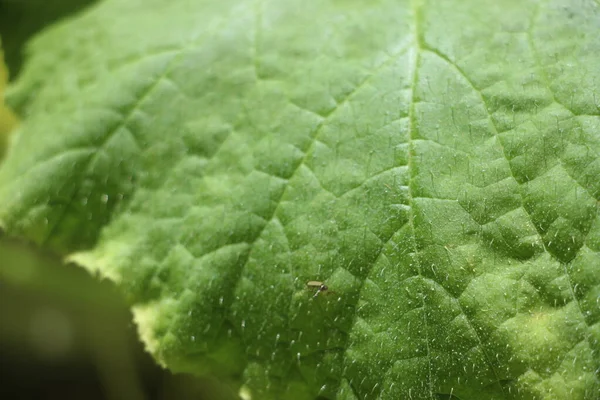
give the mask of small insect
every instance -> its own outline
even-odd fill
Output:
[[[306,284],[308,288],[312,289],[316,289],[316,291],[313,297],[314,298],[318,296],[321,292],[327,292],[329,287],[322,282],[318,281],[310,281]]]

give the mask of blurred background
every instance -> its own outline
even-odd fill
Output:
[[[139,340],[129,311],[115,287],[110,282],[97,280],[82,268],[63,264],[58,260],[29,246],[3,237],[0,241],[0,399],[99,399],[118,400],[168,399],[231,400],[236,398],[233,391],[216,381],[184,375],[174,375],[156,365]]]
[[[59,258],[27,244],[6,237],[0,233],[0,399],[94,399],[121,400],[170,399],[233,400],[238,398],[234,392],[224,384],[208,378],[203,379],[186,375],[175,375],[159,367],[144,350],[140,342],[128,308],[114,286],[109,282],[97,279],[81,268],[63,264]],[[27,40],[50,24],[83,11],[97,0],[0,0],[0,159],[0,163],[5,152],[10,129],[18,123],[18,119],[5,107],[3,94],[6,81],[17,77],[25,59]]]

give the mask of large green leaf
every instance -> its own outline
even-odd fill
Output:
[[[600,10],[597,2],[556,0],[419,1],[297,0],[105,0],[74,20],[53,27],[30,43],[30,58],[11,92],[11,102],[25,118],[0,174],[0,220],[9,234],[25,236],[116,282],[130,298],[142,339],[158,361],[174,370],[233,377],[253,399],[534,399],[596,399],[600,394],[600,217]],[[315,280],[325,282],[330,289],[319,293],[305,283]]]

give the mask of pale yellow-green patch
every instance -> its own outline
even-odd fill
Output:
[[[98,256],[89,252],[78,252],[70,255],[65,258],[65,261],[69,263],[74,263],[84,268],[94,275],[98,275],[103,278],[107,278],[113,282],[117,283],[121,281],[121,276],[115,268],[111,268],[113,258],[106,253],[102,253],[101,257]]]
[[[3,54],[0,48],[0,159],[2,158],[6,150],[8,143],[8,137],[9,133],[17,123],[16,117],[5,104],[4,99],[4,92],[8,79],[8,72],[4,63]]]
[[[157,305],[158,301],[153,303],[136,305],[132,309],[134,320],[138,328],[139,335],[145,345],[147,351],[152,354],[157,354],[157,350],[159,345],[158,341],[154,333],[154,321],[156,321],[157,317],[161,312],[161,307]],[[157,361],[164,366],[163,362],[164,361],[157,357]]]

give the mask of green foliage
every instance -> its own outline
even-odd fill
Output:
[[[0,44],[0,161],[3,157],[7,146],[9,133],[16,124],[16,119],[12,112],[8,109],[4,103],[4,92],[7,80],[7,72],[4,64],[1,43]]]
[[[11,78],[18,74],[22,66],[24,52],[24,46],[28,40],[43,28],[57,22],[60,19],[81,10],[97,0],[0,0],[0,36],[3,40],[4,49]]]
[[[247,0],[104,0],[73,20],[52,27],[29,43],[31,56],[10,92],[11,103],[25,118],[0,174],[0,222],[11,235],[25,236],[116,282],[129,297],[143,341],[157,360],[173,370],[233,377],[253,399],[596,399],[600,394],[600,223],[598,201],[600,194],[600,10],[596,2],[550,1]],[[324,281],[330,289],[316,296],[305,284],[311,280]]]

